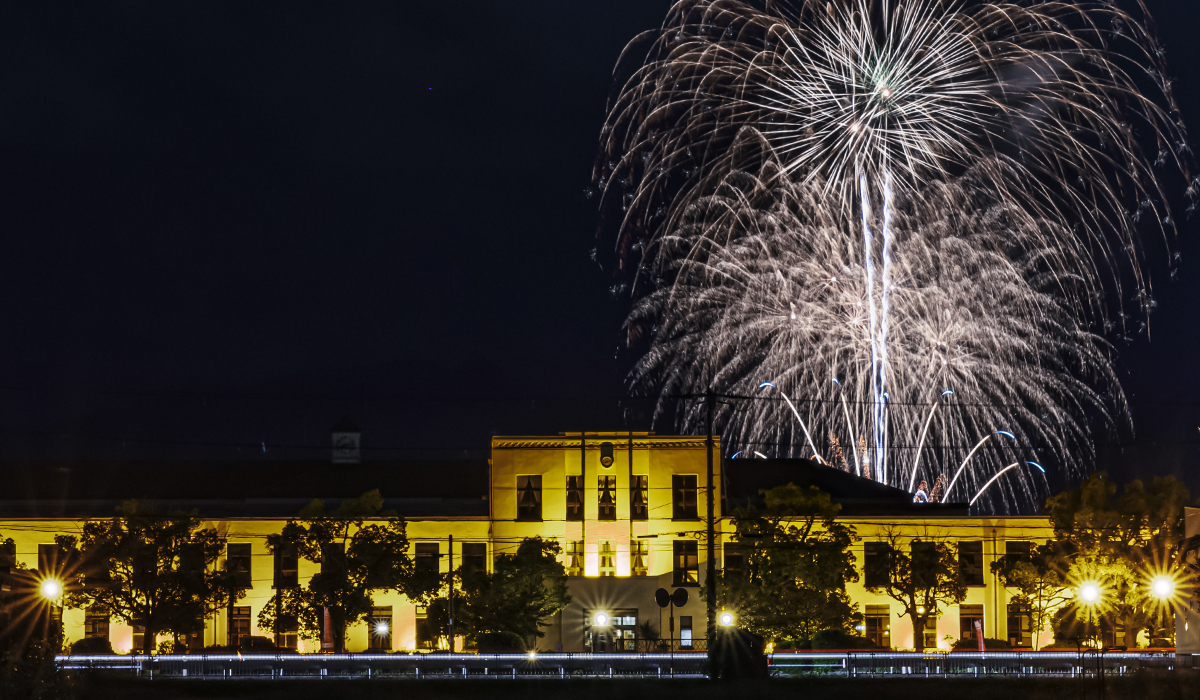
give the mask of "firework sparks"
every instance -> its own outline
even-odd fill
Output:
[[[962,477],[962,494],[1016,458],[1012,442],[995,441],[975,457],[998,424],[1011,427],[1017,444],[1049,450],[1069,469],[1088,461],[1092,448],[1088,421],[1100,416],[1109,429],[1128,421],[1106,343],[1089,329],[1107,327],[1105,298],[1120,300],[1127,272],[1144,315],[1153,308],[1138,241],[1138,224],[1169,232],[1174,224],[1155,168],[1179,169],[1193,198],[1200,184],[1189,179],[1190,154],[1158,45],[1147,25],[1109,3],[848,0],[751,3],[738,0],[683,0],[674,6],[661,31],[644,35],[626,53],[639,63],[612,101],[595,172],[605,213],[619,206],[617,252],[636,305],[628,323],[631,343],[645,333],[651,347],[633,375],[634,383],[670,394],[776,386],[794,422],[771,401],[726,413],[729,444],[816,447],[809,433],[842,435],[854,445],[855,470],[885,482],[911,486],[926,462],[938,492],[946,479],[938,470],[958,468],[945,493]],[[1000,502],[1027,502],[1037,478],[1017,469],[998,483]],[[965,468],[972,457],[992,469]]]

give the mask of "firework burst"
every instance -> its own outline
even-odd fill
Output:
[[[995,463],[982,477],[1027,464],[1002,439],[976,453],[996,430],[1072,469],[1087,462],[1092,452],[1090,420],[1111,428],[1128,420],[1105,342],[1092,330],[1114,325],[1104,317],[1125,298],[1121,283],[1133,280],[1134,300],[1145,314],[1154,306],[1141,266],[1138,226],[1173,232],[1171,212],[1156,170],[1177,169],[1194,197],[1188,149],[1160,50],[1148,25],[1108,3],[845,0],[752,3],[739,0],[683,0],[674,6],[663,27],[632,42],[620,64],[638,64],[613,98],[595,171],[602,211],[620,221],[616,253],[635,304],[628,326],[631,343],[649,339],[650,348],[633,375],[635,385],[674,394],[775,387],[785,402],[761,401],[727,412],[725,434],[730,445],[776,444],[821,455],[813,437],[840,432],[860,474],[911,487],[928,458],[925,477],[952,500],[965,500],[980,476],[954,467],[960,456]],[[1036,490],[1034,471],[1017,469],[1000,500],[1025,503]],[[695,415],[683,413],[683,428],[695,428]]]

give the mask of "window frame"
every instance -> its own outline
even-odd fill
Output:
[[[699,574],[699,553],[698,540],[673,540],[673,569],[672,574],[673,586],[680,587],[700,587]]]
[[[698,475],[692,474],[672,474],[672,520],[694,521],[699,519],[698,500],[699,486]]]
[[[516,503],[517,509],[516,520],[520,522],[539,522],[543,520],[543,507],[542,474],[522,474],[517,476],[516,489]],[[533,504],[522,503],[526,493],[530,493],[534,500]]]
[[[602,474],[597,476],[597,521],[617,521],[617,483],[615,475]]]

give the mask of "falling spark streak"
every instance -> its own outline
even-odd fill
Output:
[[[1006,431],[996,431],[995,433],[987,435],[974,446],[964,459],[945,491],[944,498],[948,500],[951,490],[967,465],[971,458],[979,448],[991,438],[993,434],[1000,435],[1005,435],[1011,438],[1016,439],[1013,435]]]
[[[987,482],[984,485],[970,502],[969,505],[974,505],[975,503],[983,494],[991,484],[998,480],[1001,475],[1010,470],[1020,465],[1020,462],[1011,464],[998,472]],[[1025,462],[1037,468],[1044,474],[1045,472],[1043,468],[1038,464],[1034,462]]]
[[[785,400],[804,432],[809,445],[813,452],[814,458],[820,463],[824,464],[824,460],[820,456],[810,435],[808,429],[796,408],[787,394],[770,382],[761,383],[759,388],[775,388]]]

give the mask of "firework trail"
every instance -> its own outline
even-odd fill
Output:
[[[925,440],[920,479],[931,482],[959,465],[980,437],[1002,427],[1013,436],[975,454],[972,468],[963,471],[951,495],[961,501],[1000,467],[1025,458],[1017,447],[1037,446],[1067,469],[1076,469],[1093,458],[1092,419],[1104,430],[1127,426],[1126,408],[1106,341],[1088,328],[1099,309],[1089,302],[1094,288],[1085,257],[1046,247],[1053,224],[998,199],[990,184],[990,168],[981,166],[948,183],[934,183],[911,196],[898,196],[891,210],[894,241],[887,417],[890,478],[871,459],[874,478],[903,487],[910,483],[919,438]],[[730,451],[836,455],[838,441],[875,430],[878,410],[865,264],[869,253],[844,233],[853,220],[822,205],[821,185],[792,183],[769,172],[762,177],[731,173],[712,195],[695,201],[660,245],[674,282],[640,299],[629,322],[653,324],[652,344],[634,370],[634,383],[659,392],[664,419],[677,405],[669,397],[712,386],[726,394],[775,398],[760,386],[767,380],[792,399],[735,402],[720,409]],[[997,508],[1018,506],[1046,489],[1039,472],[1017,470],[992,495]],[[702,428],[703,406],[695,406],[681,415],[685,432]],[[804,424],[836,437],[813,446]]]
[[[1046,327],[1065,335],[1026,342],[1043,350],[981,354],[980,375],[968,379],[959,364],[956,409],[939,413],[933,431],[940,443],[973,443],[996,428],[985,417],[1025,423],[1019,436],[1042,449],[1084,449],[1061,461],[1077,465],[1090,450],[1084,409],[1097,410],[1111,423],[1124,420],[1124,405],[1099,341],[1086,330],[1123,298],[1122,282],[1131,278],[1143,313],[1153,306],[1142,268],[1137,225],[1173,232],[1171,213],[1154,168],[1169,166],[1181,172],[1192,197],[1199,183],[1189,180],[1190,155],[1159,47],[1148,26],[1108,3],[847,0],[750,3],[737,0],[685,0],[675,4],[662,29],[634,40],[619,66],[638,63],[612,100],[595,172],[603,212],[620,220],[616,255],[628,283],[613,289],[640,301],[629,321],[630,343],[649,338],[651,347],[634,380],[678,392],[728,389],[721,375],[753,370],[799,399],[831,383],[807,364],[808,350],[794,346],[790,361],[756,350],[748,355],[722,350],[734,366],[706,376],[662,361],[683,347],[677,314],[696,320],[684,295],[708,298],[694,279],[719,287],[733,277],[710,274],[711,255],[734,255],[742,271],[783,260],[800,267],[797,251],[833,254],[828,277],[860,295],[864,357],[833,362],[855,383],[853,406],[841,397],[848,439],[868,437],[862,472],[901,486],[916,479],[919,455],[896,463],[890,455],[904,451],[906,405],[933,406],[942,389],[911,373],[913,327],[935,327],[956,310],[927,301],[913,306],[910,285],[931,275],[916,262],[961,264],[942,245],[971,236],[943,231],[950,213],[914,205],[913,193],[932,186],[1020,224],[1020,251],[1033,251],[1045,270],[1031,271],[1012,248],[993,247],[990,262],[1025,274],[1028,290],[973,322],[979,333],[1015,340],[1003,327]],[[827,242],[805,241],[800,231],[778,231],[772,243],[790,242],[795,250],[724,246],[762,235],[742,226],[767,206],[745,197],[726,201],[742,175],[758,183],[750,191],[804,199],[812,210],[787,220]],[[789,300],[790,314],[822,336],[837,337],[837,310]],[[719,335],[751,320],[754,304],[740,309],[744,319],[705,325],[709,343],[727,347],[740,335]],[[732,414],[725,434],[732,442],[789,425],[761,426],[746,422]],[[1035,398],[1013,394],[1012,386],[1061,375]],[[1083,343],[1070,361],[1041,355],[1047,344]],[[904,236],[893,230],[893,202],[905,201]],[[982,397],[991,395],[1025,408],[983,406]],[[822,435],[836,415],[808,420]],[[854,211],[861,222],[856,253],[852,253]],[[780,280],[793,278],[795,269],[775,268]],[[1032,405],[1047,410],[1036,427]],[[780,386],[771,371],[792,379]],[[914,397],[915,386],[934,398]],[[696,341],[691,351],[715,347]],[[964,398],[965,384],[978,391]]]

